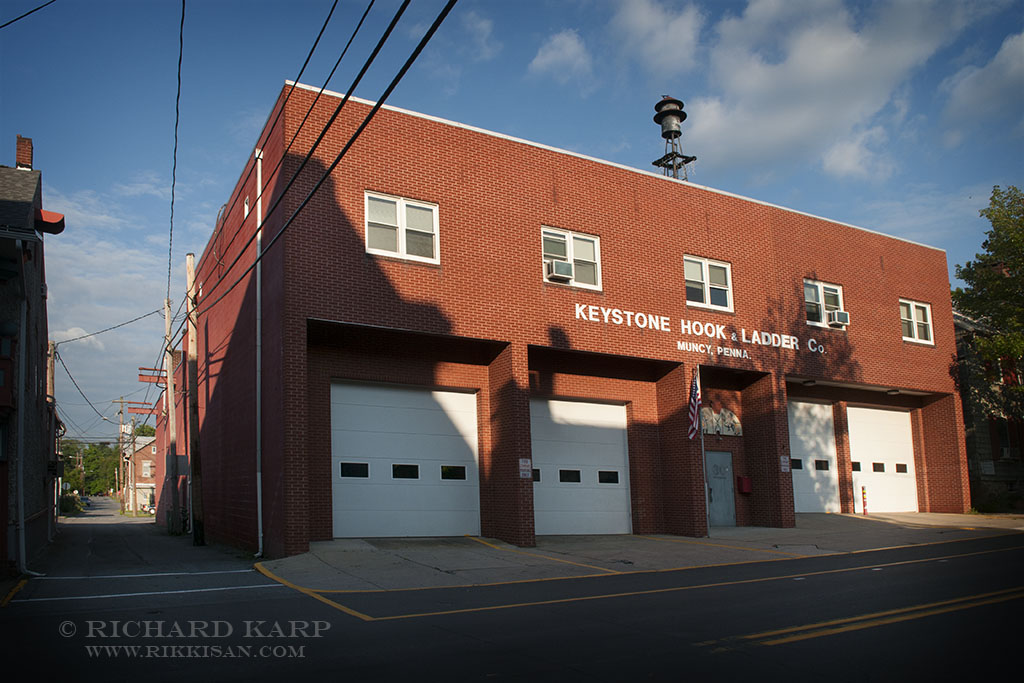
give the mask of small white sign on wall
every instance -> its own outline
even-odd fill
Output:
[[[519,458],[519,476],[523,479],[532,479],[532,460],[528,458]]]
[[[787,456],[780,456],[780,466],[781,472],[787,473],[790,472],[790,458]]]

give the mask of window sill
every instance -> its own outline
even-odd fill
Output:
[[[694,308],[705,311],[729,314],[736,314],[733,308],[727,308],[714,306],[707,304],[703,304],[687,301],[685,302],[686,308]]]
[[[431,267],[440,269],[441,265],[439,260],[434,261],[418,259],[404,256],[398,254],[367,251],[364,254],[369,258],[378,259],[421,266]]]
[[[934,348],[936,344],[932,341],[925,341],[909,338],[903,337],[902,340],[904,343],[909,344],[916,346],[926,347],[930,347]]]
[[[600,287],[596,287],[588,285],[571,283],[567,283],[551,281],[546,279],[542,279],[542,284],[564,288],[568,288],[576,290],[588,291],[600,294],[604,292]]]

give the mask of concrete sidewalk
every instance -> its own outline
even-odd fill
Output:
[[[457,538],[344,539],[313,543],[308,554],[258,563],[257,568],[275,578],[313,591],[379,591],[501,583],[765,561],[942,542],[1024,532],[1024,515],[964,515],[921,513],[894,513],[863,516],[831,514],[798,514],[796,528],[730,527],[712,528],[708,539],[661,535],[589,536],[538,536],[536,548],[520,548],[492,539],[467,537]]]

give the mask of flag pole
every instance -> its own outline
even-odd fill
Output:
[[[701,458],[702,474],[704,486],[705,510],[706,532],[706,536],[710,538],[709,498],[709,486],[706,467],[705,454],[703,415],[703,407],[702,405],[698,412],[698,424],[701,440]],[[700,375],[700,366],[698,364],[695,370],[698,386],[698,390],[703,397]],[[703,398],[701,402],[703,405]]]

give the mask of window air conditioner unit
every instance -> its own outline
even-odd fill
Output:
[[[571,262],[556,260],[547,260],[545,267],[546,279],[558,282],[568,282],[572,280],[574,272],[574,268]]]
[[[830,326],[848,326],[850,323],[849,313],[841,310],[836,310],[827,312],[827,321]]]

